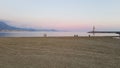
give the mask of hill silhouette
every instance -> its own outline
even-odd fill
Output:
[[[27,28],[23,28],[17,27],[10,25],[9,25],[4,21],[0,21],[0,31],[57,31],[53,29],[39,29]]]
[[[21,28],[9,25],[5,22],[4,21],[0,21],[0,28],[1,32],[2,30],[6,31],[4,30],[13,31],[15,30],[16,31],[35,31],[35,29],[29,28]]]

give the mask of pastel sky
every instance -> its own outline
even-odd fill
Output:
[[[76,31],[87,30],[91,30],[93,25],[99,30],[120,30],[120,0],[0,0],[0,18],[1,20],[5,20],[10,21],[10,24],[21,27],[27,27],[44,28],[48,28],[64,30],[71,30]]]

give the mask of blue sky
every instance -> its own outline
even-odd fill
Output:
[[[90,27],[91,29],[94,24],[98,30],[120,30],[120,10],[120,0],[0,0],[0,19],[2,20],[6,20],[11,21],[10,24],[21,27],[26,27],[43,28],[49,28],[65,30],[71,30],[75,31],[86,30],[90,30]]]

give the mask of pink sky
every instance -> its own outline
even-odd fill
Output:
[[[0,15],[0,20],[6,20],[12,22],[8,24],[11,24],[15,26],[24,27],[45,28],[48,28],[66,30],[72,30],[76,31],[83,30],[89,30],[94,26],[98,27],[97,28],[97,29],[106,30],[108,29],[113,30],[120,30],[120,11],[119,6],[120,8],[120,0],[1,0],[0,3],[0,10],[1,8]]]

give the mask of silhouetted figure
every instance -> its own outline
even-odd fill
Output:
[[[44,34],[44,37],[47,37],[47,34]]]
[[[88,37],[91,37],[89,34]]]
[[[74,35],[74,37],[78,37],[78,35]]]

